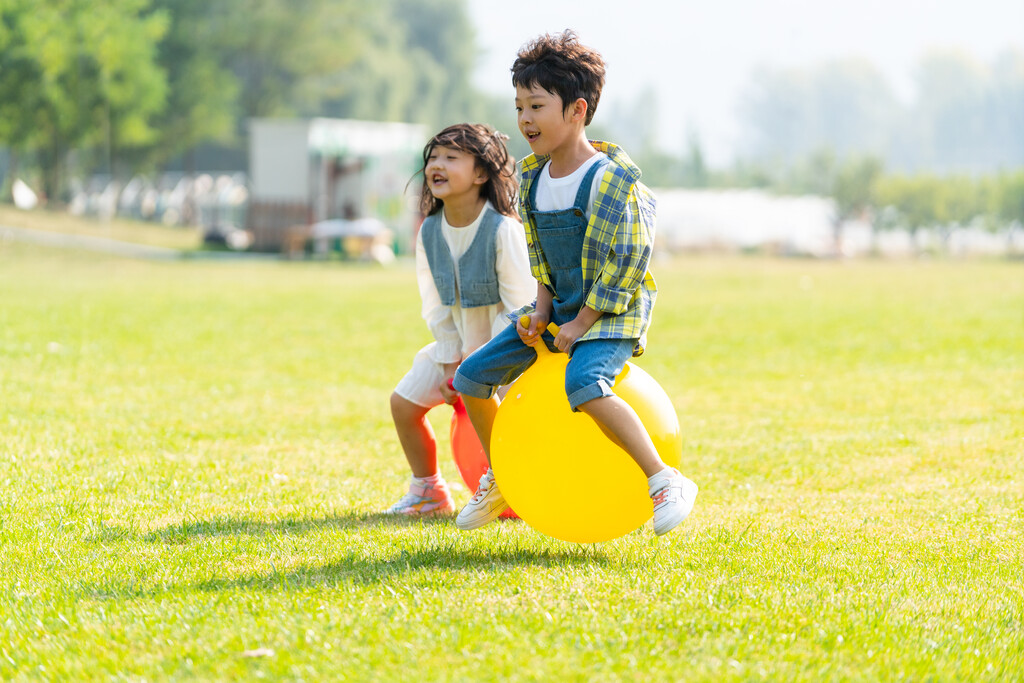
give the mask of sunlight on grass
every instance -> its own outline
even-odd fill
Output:
[[[74,216],[67,213],[42,210],[25,211],[19,210],[8,204],[0,204],[0,226],[105,238],[143,245],[193,251],[201,247],[202,235],[197,227],[170,227],[159,224],[116,217],[110,220]]]
[[[694,513],[678,532],[657,539],[648,526],[610,543],[582,547],[546,538],[519,521],[504,521],[467,534],[450,521],[390,521],[379,513],[401,494],[409,476],[388,416],[387,397],[427,337],[411,264],[141,262],[0,243],[0,679],[366,679],[773,680],[871,679],[1008,680],[1024,670],[1024,272],[1019,263],[855,263],[696,258],[659,262],[655,271],[660,290],[648,353],[637,361],[667,389],[684,432],[683,470],[703,487]],[[446,455],[448,411],[431,415]],[[441,465],[450,482],[459,478],[449,455]]]

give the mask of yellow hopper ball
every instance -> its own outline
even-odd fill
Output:
[[[491,440],[491,462],[499,488],[509,504],[523,520],[540,532],[565,541],[584,543],[604,541],[623,536],[649,521],[654,511],[648,492],[646,476],[629,455],[609,439],[588,415],[571,411],[565,392],[564,382],[567,354],[550,352],[542,342],[535,346],[539,359],[510,388],[495,417]],[[629,362],[615,380],[613,391],[636,411],[662,459],[668,466],[677,467],[681,458],[682,439],[677,416],[667,394],[649,374]],[[551,324],[548,330],[557,335],[557,326]]]

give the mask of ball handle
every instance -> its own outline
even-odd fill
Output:
[[[552,353],[542,339],[538,344],[533,347],[539,356],[545,353]],[[557,336],[560,330],[560,326],[550,321],[546,328],[546,330],[553,336]],[[522,315],[519,319],[519,323],[525,328],[529,329],[530,321],[530,315]]]

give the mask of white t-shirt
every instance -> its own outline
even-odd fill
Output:
[[[537,180],[536,207],[538,211],[554,211],[572,208],[581,181],[592,165],[607,157],[604,153],[598,152],[587,160],[578,168],[567,176],[559,178],[552,178],[550,174],[550,162],[545,164]],[[598,192],[600,184],[602,173],[595,173],[589,200],[586,206],[582,207],[589,216],[592,212],[592,203]]]

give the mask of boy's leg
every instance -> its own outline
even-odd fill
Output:
[[[489,464],[490,460],[490,441],[493,424],[499,404],[498,396],[493,396],[488,399],[480,399],[464,394],[462,398],[467,413],[482,446]]]
[[[666,468],[651,439],[634,409],[618,396],[613,395],[592,399],[578,406],[578,410],[590,416],[610,440],[624,450],[631,456],[647,477],[651,477]]]
[[[495,395],[498,387],[510,384],[536,361],[536,352],[530,347],[525,345],[517,333],[514,325],[510,325],[483,346],[476,350],[460,364],[453,380],[453,388],[461,394],[469,417],[489,459],[489,445],[492,424],[498,408],[498,400]]]
[[[495,394],[497,387],[509,384],[536,361],[536,352],[522,342],[514,325],[509,325],[487,343],[472,353],[460,364],[453,380],[454,389],[464,395],[482,399],[490,398]]]
[[[536,352],[522,342],[514,326],[509,326],[482,347],[473,353],[460,364],[453,381],[453,387],[461,394],[472,424],[489,458],[489,447],[491,430],[498,406],[498,400],[495,395],[497,387],[511,383],[536,360]],[[482,526],[499,517],[508,507],[494,479],[493,471],[489,467],[480,480],[478,488],[469,502],[458,515],[456,523],[460,529],[469,530]]]
[[[610,440],[629,454],[648,478],[649,491],[654,507],[654,530],[659,535],[666,533],[683,521],[692,509],[697,491],[697,485],[674,469],[665,465],[635,410],[611,391],[614,380],[632,354],[633,340],[597,340],[577,343],[566,371],[566,390],[572,408],[590,416]]]

